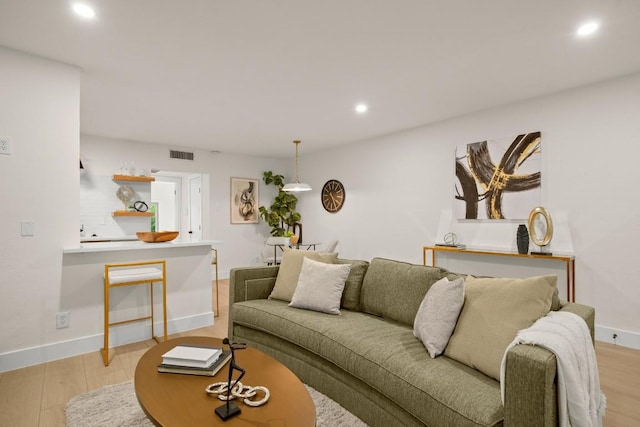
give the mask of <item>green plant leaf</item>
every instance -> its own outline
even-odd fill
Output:
[[[263,171],[263,180],[266,185],[273,185],[278,188],[278,192],[268,210],[265,206],[259,206],[259,216],[271,227],[270,234],[274,236],[282,236],[287,232],[285,225],[289,228],[296,222],[300,222],[302,216],[296,210],[297,203],[298,199],[294,194],[282,191],[284,185],[285,177],[279,174],[275,174],[271,171]]]

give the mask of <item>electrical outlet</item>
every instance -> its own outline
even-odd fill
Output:
[[[11,142],[8,138],[2,137],[0,137],[0,154],[10,155],[11,154]]]
[[[68,328],[70,325],[70,312],[66,311],[68,312],[58,312],[56,316],[56,327],[57,329]]]

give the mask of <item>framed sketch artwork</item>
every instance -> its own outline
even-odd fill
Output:
[[[231,224],[250,224],[259,222],[259,212],[258,208],[259,202],[259,183],[258,179],[240,178],[236,178],[232,177],[230,189]]]

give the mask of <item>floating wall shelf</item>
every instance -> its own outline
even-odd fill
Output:
[[[120,175],[116,174],[111,178],[115,181],[141,182],[151,182],[155,181],[155,177],[140,176]]]
[[[129,216],[130,217],[150,217],[154,216],[153,212],[146,212],[130,211],[118,210],[120,211],[116,211],[112,212],[112,216],[115,217]]]

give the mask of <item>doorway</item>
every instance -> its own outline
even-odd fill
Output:
[[[190,223],[189,234],[193,240],[202,240],[202,176],[197,176],[189,178],[189,225]]]
[[[156,207],[156,231],[171,231],[175,230],[180,232],[180,240],[203,240],[203,175],[199,174],[175,172],[171,171],[158,171],[153,175],[156,179],[151,185],[151,201]]]

